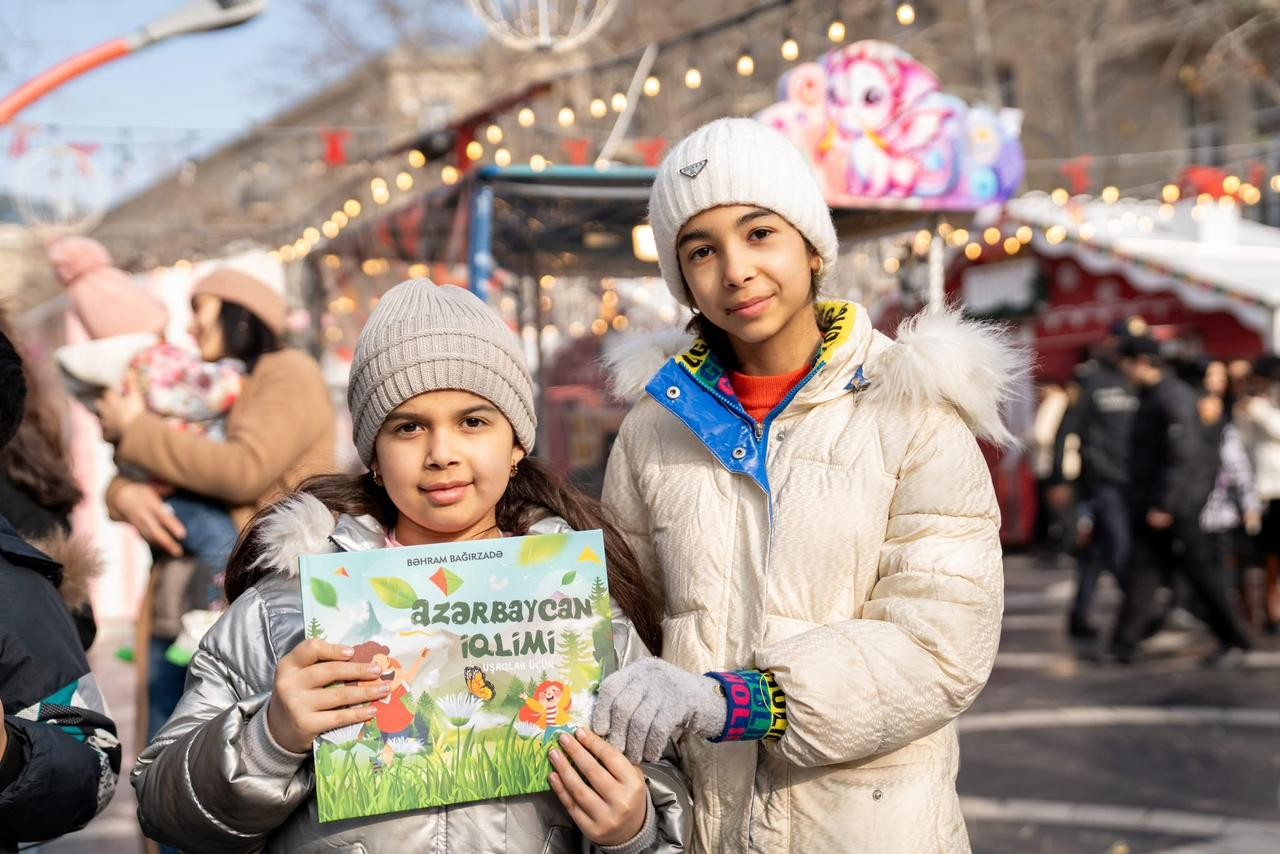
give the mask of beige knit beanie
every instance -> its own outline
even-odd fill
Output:
[[[684,138],[672,148],[659,168],[650,196],[649,216],[658,252],[661,271],[671,292],[679,303],[689,306],[676,249],[677,233],[691,218],[711,208],[730,205],[755,205],[771,210],[785,218],[814,246],[823,261],[821,276],[830,275],[838,257],[838,241],[831,214],[808,159],[779,131],[749,118],[723,118],[708,123]]]
[[[464,288],[436,285],[427,278],[404,281],[384,294],[360,334],[350,372],[348,400],[357,452],[366,466],[372,463],[376,435],[388,415],[398,406],[416,395],[439,390],[465,390],[491,401],[508,419],[523,450],[532,452],[536,433],[533,385],[517,336],[485,303]]]
[[[284,297],[258,278],[229,267],[217,268],[197,283],[192,292],[192,298],[203,293],[243,307],[255,316],[275,334],[280,335],[285,329],[287,308]]]

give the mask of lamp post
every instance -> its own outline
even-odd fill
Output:
[[[20,111],[59,86],[99,66],[171,37],[226,28],[240,24],[260,14],[266,7],[266,0],[191,0],[186,5],[140,28],[129,35],[111,40],[67,59],[33,78],[0,100],[0,126],[9,123]]]

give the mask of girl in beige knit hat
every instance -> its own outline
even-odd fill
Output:
[[[361,334],[351,369],[348,397],[356,446],[368,472],[312,479],[295,494],[255,517],[230,560],[226,584],[231,605],[206,638],[193,662],[185,695],[175,715],[141,756],[133,776],[146,834],[187,850],[311,850],[524,852],[579,850],[584,841],[605,852],[684,851],[691,807],[682,776],[665,760],[635,766],[604,740],[585,730],[561,736],[549,770],[552,792],[323,825],[317,820],[310,747],[320,734],[374,717],[371,701],[387,696],[387,684],[329,689],[324,686],[370,679],[368,659],[358,664],[353,649],[303,637],[298,555],[470,540],[569,530],[604,529],[610,593],[617,605],[613,629],[619,661],[637,660],[661,648],[656,605],[622,536],[593,502],[529,455],[537,436],[532,382],[515,335],[485,304],[467,291],[419,279],[401,283],[383,296]]]
[[[958,750],[953,719],[975,699],[990,672],[999,636],[1002,592],[998,512],[988,472],[974,434],[1007,439],[998,403],[1017,373],[1017,360],[996,332],[940,310],[900,330],[896,343],[874,330],[861,305],[818,296],[838,257],[835,229],[811,166],[800,151],[773,129],[750,119],[721,119],[696,131],[672,147],[655,180],[649,209],[663,275],[674,296],[695,311],[690,338],[666,351],[644,341],[611,354],[620,392],[638,397],[613,446],[603,495],[664,598],[664,654],[623,668],[604,681],[592,725],[633,759],[648,758],[674,735],[697,802],[693,849],[700,851],[801,851],[960,852],[969,847],[955,789]]]

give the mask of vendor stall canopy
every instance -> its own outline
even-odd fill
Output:
[[[454,186],[444,186],[416,198],[402,208],[343,232],[329,247],[330,252],[362,262],[368,259],[475,262],[474,255],[487,249],[489,265],[557,273],[569,269],[588,276],[655,276],[657,266],[636,256],[631,232],[645,221],[654,169],[619,166],[604,170],[585,167],[550,166],[540,172],[525,167],[482,167]],[[489,229],[488,247],[475,246],[471,232]]]

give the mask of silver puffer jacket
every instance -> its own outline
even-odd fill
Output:
[[[278,746],[267,732],[265,710],[279,659],[304,638],[297,568],[299,554],[384,548],[385,534],[373,519],[335,516],[313,496],[302,496],[283,502],[264,522],[263,541],[273,544],[264,559],[274,570],[238,598],[207,634],[190,666],[185,693],[171,718],[139,758],[131,776],[139,803],[138,816],[145,835],[192,852],[511,852],[579,852],[592,850],[553,794],[549,793],[323,824],[318,821],[311,754],[294,754]],[[644,765],[651,801],[645,829],[633,842],[604,851],[683,851],[691,834],[691,802],[687,781],[670,761]],[[615,643],[621,663],[649,655],[629,622],[619,619],[614,622]],[[529,533],[550,533],[568,529],[561,519],[547,518]]]

